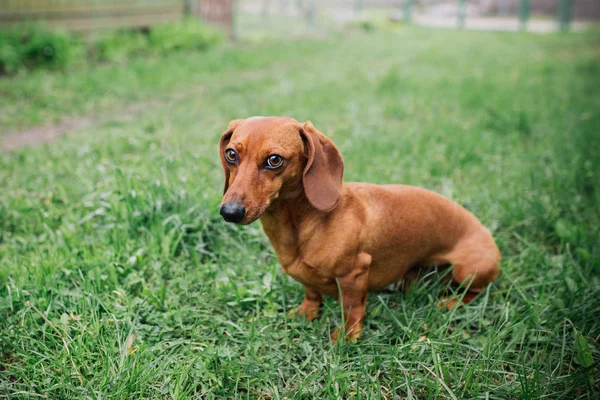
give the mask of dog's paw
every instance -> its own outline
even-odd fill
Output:
[[[460,307],[473,301],[478,295],[478,293],[465,292],[462,297],[457,297],[447,296],[442,299],[437,305],[438,308],[445,308],[449,311],[456,307]]]
[[[355,342],[361,337],[362,333],[362,329],[358,329],[354,328],[352,329],[344,335],[341,334],[341,328],[339,327],[334,330],[334,331],[331,335],[331,339],[332,343],[335,343],[343,337],[346,342],[350,342],[353,343]]]
[[[449,297],[451,296],[447,296],[440,300],[436,305],[438,309],[445,308],[449,311],[454,307],[458,303],[458,299],[454,298]]]
[[[288,313],[288,318],[292,318],[301,317],[305,318],[310,321],[312,321],[319,317],[320,313],[320,312],[319,308],[314,308],[306,309],[301,306],[299,306],[292,310]]]

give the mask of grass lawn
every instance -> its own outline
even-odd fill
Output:
[[[357,399],[518,398],[597,398],[600,386],[600,32],[542,35],[403,28],[365,33],[351,31],[324,38],[218,48],[199,54],[184,54],[62,73],[40,72],[0,81],[0,125],[4,132],[78,116],[104,117],[53,143],[0,154],[0,398],[96,399],[167,398]],[[303,287],[283,274],[258,222],[245,228],[226,224],[217,213],[223,179],[217,151],[219,138],[230,119],[253,115],[286,115],[312,122],[336,142],[346,161],[346,180],[414,184],[438,191],[468,207],[491,229],[503,254],[502,275],[476,302],[448,313],[435,307],[442,284],[421,282],[408,293],[370,294],[364,338],[356,344],[331,344],[327,336],[341,321],[340,307],[329,298],[321,318],[313,323],[284,317],[303,298]]]

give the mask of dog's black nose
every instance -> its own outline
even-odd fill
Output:
[[[246,213],[245,207],[239,203],[224,203],[220,209],[220,213],[227,222],[231,222],[236,223],[240,222],[244,217]]]

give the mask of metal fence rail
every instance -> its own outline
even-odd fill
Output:
[[[600,20],[600,0],[390,0],[238,0],[239,8],[244,12],[256,15],[262,14],[265,21],[277,15],[290,15],[294,13],[304,17],[309,25],[314,25],[317,16],[327,16],[343,22],[354,19],[360,19],[365,13],[375,9],[388,10],[391,19],[424,26],[451,27],[474,29],[507,30],[529,30],[544,32],[560,29],[565,30],[570,28],[574,19],[584,20]]]

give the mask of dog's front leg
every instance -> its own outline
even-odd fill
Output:
[[[340,299],[340,303],[343,307],[344,315],[344,325],[337,328],[332,334],[331,338],[332,342],[336,342],[340,336],[341,329],[345,329],[346,338],[350,341],[356,341],[361,336],[366,309],[366,301],[367,295],[366,291],[362,293],[361,292],[345,291],[342,288],[342,298]]]
[[[305,297],[301,305],[296,308],[289,313],[288,317],[300,316],[304,317],[311,322],[319,316],[319,310],[323,302],[323,298],[321,293],[316,290],[309,287],[305,287]]]
[[[344,325],[336,329],[331,336],[332,342],[336,342],[340,336],[340,330],[344,328],[346,338],[351,341],[357,340],[362,334],[363,323],[366,311],[366,301],[367,297],[369,268],[371,260],[371,256],[365,253],[361,253],[357,258],[355,267],[350,273],[343,277],[337,279],[339,287],[338,301],[343,308],[344,316]]]

